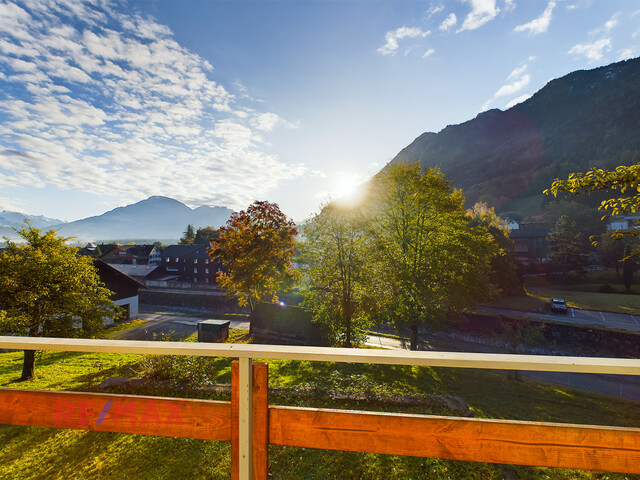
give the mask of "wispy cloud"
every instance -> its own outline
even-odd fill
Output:
[[[502,97],[514,95],[524,89],[530,83],[531,79],[530,75],[527,73],[528,65],[524,64],[515,69],[507,76],[505,84],[501,86],[491,98],[484,103],[482,109],[485,110],[496,100]]]
[[[456,17],[455,13],[452,13],[447,16],[447,18],[440,24],[439,29],[442,31],[449,31],[452,27],[456,25],[457,21],[457,17]]]
[[[600,60],[604,55],[604,53],[610,51],[612,47],[612,43],[610,38],[603,38],[589,43],[577,44],[568,51],[569,54],[585,56],[588,59],[590,63]]]
[[[595,36],[600,35],[607,34],[615,28],[618,24],[618,19],[621,13],[617,12],[601,26],[590,32],[590,35]]]
[[[428,57],[432,55],[436,51],[432,48],[431,48],[427,50],[422,56],[423,59]]]
[[[495,18],[500,13],[500,9],[496,5],[496,0],[462,0],[462,1],[471,5],[471,10],[465,18],[461,27],[458,31],[459,32],[467,30],[474,30],[482,26]]]
[[[625,60],[636,57],[637,56],[636,52],[637,52],[636,48],[632,47],[631,47],[623,49],[619,53],[618,60]]]
[[[505,105],[504,109],[508,109],[518,104],[523,102],[532,96],[532,94],[528,93],[521,95],[513,99]]]
[[[529,22],[515,27],[514,30],[516,32],[527,32],[531,35],[535,35],[543,33],[547,31],[549,26],[552,19],[552,12],[556,5],[556,1],[550,1],[541,16]]]
[[[433,15],[434,15],[443,11],[445,7],[442,3],[441,3],[437,5],[433,5],[427,10],[427,14],[430,19]]]
[[[395,55],[399,49],[399,45],[398,41],[405,38],[410,38],[425,37],[430,34],[430,31],[424,31],[418,27],[409,27],[403,26],[391,31],[387,32],[385,36],[386,43],[378,49],[378,52],[383,55]]]
[[[288,165],[263,150],[264,134],[287,123],[275,113],[258,110],[239,83],[233,89],[241,94],[236,96],[214,80],[212,64],[177,43],[169,28],[150,17],[140,15],[129,5],[118,3],[44,1],[21,4],[0,4],[0,70],[4,75],[0,77],[0,185],[54,186],[91,192],[128,201],[156,194],[168,195],[190,204],[227,204],[234,207],[242,207],[280,182],[307,173],[303,165]]]

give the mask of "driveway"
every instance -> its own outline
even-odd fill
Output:
[[[197,324],[205,320],[217,319],[214,313],[209,317],[168,314],[145,313],[141,313],[137,316],[142,320],[146,320],[145,324],[119,333],[114,338],[118,339],[139,340],[145,340],[162,339],[168,335],[173,339],[180,339],[185,338],[197,331]],[[230,328],[234,328],[249,329],[249,321],[230,320]]]

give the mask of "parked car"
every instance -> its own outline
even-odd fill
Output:
[[[550,310],[553,312],[563,313],[567,313],[567,307],[566,302],[564,299],[554,298],[551,301],[550,306]]]

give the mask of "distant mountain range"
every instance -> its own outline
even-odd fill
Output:
[[[24,226],[24,221],[26,218],[33,227],[46,230],[54,225],[59,225],[65,222],[58,219],[41,216],[32,215],[16,212],[1,210],[0,213],[0,236],[14,237],[15,235],[13,228],[20,228]]]
[[[215,207],[203,206],[193,209],[174,199],[161,196],[153,196],[147,199],[128,206],[116,208],[101,215],[66,223],[59,220],[30,216],[12,212],[0,212],[0,220],[5,213],[8,218],[18,219],[17,223],[9,226],[21,226],[23,218],[28,217],[34,227],[47,229],[52,228],[60,235],[76,237],[79,242],[96,241],[152,241],[176,242],[182,235],[189,223],[195,228],[208,226],[219,227],[227,221],[233,211],[225,207]],[[42,223],[36,223],[35,219],[42,219]]]
[[[562,178],[575,171],[585,171],[595,166],[608,169],[640,162],[640,57],[587,71],[577,71],[553,80],[527,100],[505,111],[495,109],[481,113],[474,119],[461,124],[448,126],[438,133],[423,133],[397,155],[391,162],[419,160],[424,168],[439,167],[455,187],[462,189],[469,207],[477,201],[485,201],[503,212],[511,211],[525,215],[540,214],[550,198],[541,194],[555,178]]]

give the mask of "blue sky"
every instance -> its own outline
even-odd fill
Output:
[[[17,3],[0,1],[0,207],[72,221],[155,195],[171,196],[193,207],[205,204],[242,209],[256,199],[278,202],[284,212],[301,222],[322,204],[368,178],[420,134],[466,121],[489,107],[504,109],[527,98],[554,77],[640,55],[640,1],[527,1],[523,0],[387,1],[174,1],[84,2],[33,0]]]

